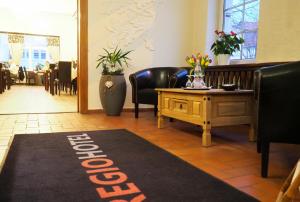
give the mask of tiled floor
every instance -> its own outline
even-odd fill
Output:
[[[118,117],[109,117],[103,114],[95,114],[85,115],[74,113],[55,114],[5,115],[0,116],[0,165],[3,166],[3,158],[7,153],[13,134],[28,133],[42,133],[72,131],[94,130],[120,128],[125,128],[144,138],[195,166],[207,172],[241,190],[250,194],[262,201],[274,201],[283,182],[295,164],[299,157],[300,149],[299,145],[286,145],[272,144],[271,148],[269,178],[265,179],[260,177],[260,155],[256,153],[256,144],[247,141],[247,134],[248,126],[226,127],[213,129],[213,146],[207,148],[201,147],[201,129],[194,125],[177,121],[166,124],[165,129],[157,129],[156,120],[152,113],[147,112],[141,113],[139,119],[135,119],[133,113],[127,112]]]
[[[28,113],[38,113],[61,112],[77,112],[77,95],[70,95],[69,93],[61,92],[61,96],[57,95],[52,96],[48,91],[45,91],[44,86],[12,85],[10,90],[6,90],[3,94],[0,94],[0,114]]]

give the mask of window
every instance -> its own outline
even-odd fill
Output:
[[[44,60],[46,59],[46,51],[45,50],[41,50],[41,59]]]
[[[45,65],[46,61],[52,62],[52,59],[50,55],[48,43],[48,37],[50,36],[45,36],[29,34],[23,34],[24,36],[23,52],[22,57],[20,62],[20,66],[24,66],[28,70],[36,70],[37,66],[41,66]],[[0,62],[12,62],[12,58],[9,47],[8,36],[9,33],[5,32],[0,32]],[[59,50],[59,49],[54,51],[54,53],[52,54],[58,54],[59,57]],[[55,51],[58,51],[57,53]]]
[[[21,66],[25,66],[29,69],[35,70],[37,65],[44,65],[47,59],[49,59],[49,54],[47,50],[47,41],[46,37],[33,35],[25,35],[24,39],[24,43],[23,56],[21,60]]]
[[[8,41],[8,35],[6,34],[1,34],[0,32],[0,62],[8,62],[10,58],[9,48]]]
[[[34,50],[33,53],[33,58],[35,59],[39,59],[39,51],[38,50]]]
[[[228,32],[233,31],[244,38],[245,42],[241,46],[241,50],[234,53],[231,57],[231,59],[243,60],[246,59],[256,59],[257,35],[258,28],[259,8],[259,0],[224,0],[223,21],[223,31]]]

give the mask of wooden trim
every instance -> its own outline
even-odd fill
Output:
[[[26,35],[35,36],[50,37],[59,37],[60,39],[60,36],[52,35],[38,34],[27,33],[15,32],[1,31],[0,32],[2,34],[11,34]]]
[[[88,110],[87,113],[91,114],[96,113],[104,113],[104,110],[102,109],[96,109],[92,110]],[[139,108],[139,112],[151,112],[149,111],[153,112],[154,109],[152,108]],[[125,108],[121,111],[124,112],[134,112],[134,108]]]
[[[78,60],[78,109],[80,113],[87,113],[88,111],[88,1],[86,0],[79,0],[77,1],[78,7]]]
[[[215,71],[217,69],[223,71],[222,68],[230,68],[234,69],[243,68],[258,68],[270,66],[282,64],[292,62],[290,61],[285,61],[281,62],[273,62],[257,63],[248,63],[238,64],[222,65],[216,65],[208,66],[207,70],[210,70]]]

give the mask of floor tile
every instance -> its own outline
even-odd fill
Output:
[[[130,112],[125,112],[119,117],[109,117],[102,113],[85,115],[76,113],[44,114],[0,115],[0,170],[7,150],[12,140],[7,139],[13,137],[13,134],[25,134],[48,133],[76,131],[86,131],[104,129],[104,130],[111,129],[124,128],[160,147],[189,163],[208,173],[257,198],[262,201],[271,201],[275,199],[283,182],[299,158],[300,149],[299,145],[290,145],[272,144],[270,153],[269,178],[265,179],[260,177],[260,156],[256,151],[256,144],[247,140],[248,126],[222,127],[212,129],[213,147],[202,147],[201,142],[201,128],[194,125],[178,121],[171,122],[166,122],[164,129],[158,129],[156,119],[151,112],[146,112],[140,113],[140,119],[134,119],[134,114]]]

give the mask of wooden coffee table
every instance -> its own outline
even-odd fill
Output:
[[[243,90],[225,91],[221,89],[199,90],[171,89],[159,88],[155,90],[158,92],[158,128],[163,128],[164,117],[168,117],[173,118],[191,123],[202,126],[203,131],[202,138],[202,146],[211,146],[211,128],[217,126],[222,126],[246,124],[250,124],[249,138],[250,142],[255,140],[253,125],[253,102],[253,90]]]

